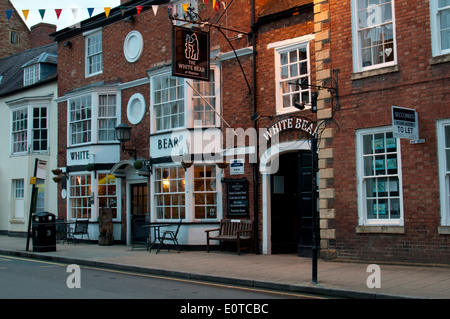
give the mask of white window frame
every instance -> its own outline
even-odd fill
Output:
[[[88,219],[92,221],[97,221],[100,211],[100,204],[101,198],[105,198],[107,202],[110,200],[114,201],[115,206],[111,207],[116,211],[116,217],[113,217],[113,221],[121,221],[121,201],[119,200],[121,195],[121,183],[119,178],[115,178],[115,182],[107,185],[114,185],[115,190],[115,194],[100,194],[99,187],[101,178],[99,177],[106,175],[110,175],[108,171],[101,171],[93,172],[82,171],[71,173],[69,176],[68,183],[67,220],[84,219]],[[84,185],[74,186],[72,182],[77,181],[80,176],[80,182],[82,176],[90,179],[90,183]],[[86,210],[88,216],[83,216],[73,213],[77,208],[79,209]],[[79,191],[78,194],[74,193],[77,187]],[[84,194],[81,194],[82,187],[84,187]]]
[[[183,220],[189,222],[208,222],[220,220],[223,214],[222,209],[223,209],[222,202],[222,188],[221,179],[224,171],[218,168],[215,163],[207,162],[197,163],[189,168],[185,169],[178,164],[165,164],[155,165],[153,174],[151,176],[153,186],[151,190],[152,206],[153,216],[152,221],[160,222],[177,221],[179,218],[168,219],[164,218],[159,218],[158,213],[158,208],[156,196],[163,194],[162,192],[157,192],[158,188],[156,184],[162,180],[157,178],[158,173],[155,171],[158,169],[162,170],[170,168],[171,169],[176,168],[180,171],[184,172],[185,187],[183,192],[178,192],[175,194],[181,194],[185,197],[184,210],[185,215]],[[215,217],[196,218],[195,211],[196,202],[195,197],[196,194],[202,194],[204,193],[195,191],[194,182],[195,182],[194,175],[195,168],[200,166],[211,166],[215,171],[215,190],[210,192],[215,194],[216,206]]]
[[[356,135],[357,177],[358,203],[359,225],[370,226],[404,226],[403,190],[402,180],[401,157],[400,139],[395,139],[396,151],[392,151],[384,153],[380,153],[378,156],[382,156],[387,154],[392,155],[396,153],[396,158],[397,174],[390,174],[365,176],[364,171],[364,148],[363,136],[370,135],[392,133],[392,126],[383,127],[357,130]],[[378,180],[383,178],[397,178],[398,196],[391,195],[383,196],[375,196],[376,199],[385,199],[390,200],[398,198],[399,204],[399,218],[390,218],[384,219],[374,218],[368,218],[367,213],[366,181],[376,179]],[[377,155],[365,155],[367,156],[376,158]],[[377,189],[375,194],[378,194],[379,189]]]
[[[13,194],[13,204],[14,206],[12,212],[13,210],[13,219],[18,220],[24,220],[25,216],[24,208],[25,190],[25,186],[24,179],[13,179],[13,190],[12,188]]]
[[[221,96],[220,92],[221,88],[221,75],[219,66],[215,65],[210,67],[211,71],[214,72],[215,79],[214,88],[215,92],[214,93],[215,105],[211,105],[215,108],[215,112],[205,103],[203,99],[198,96],[191,87],[192,86],[197,89],[197,87],[194,80],[177,77],[172,78],[179,80],[179,88],[182,88],[184,94],[182,98],[178,96],[175,100],[181,102],[184,108],[184,121],[182,124],[175,127],[162,128],[158,129],[157,121],[161,116],[157,117],[156,107],[163,103],[159,103],[155,106],[158,101],[155,97],[156,86],[155,85],[155,79],[164,76],[173,77],[168,69],[160,70],[159,72],[149,73],[151,92],[150,102],[151,126],[150,131],[153,133],[167,133],[176,130],[188,127],[192,128],[197,126],[206,127],[220,127],[221,123],[220,117],[221,111]],[[202,121],[194,122],[194,99],[200,100],[206,112],[210,111],[215,113],[214,124],[207,124]],[[212,96],[202,96],[207,100]]]
[[[449,155],[449,163],[447,163],[447,159],[446,154],[448,151],[450,153],[450,139],[448,142],[449,147],[446,147],[445,132],[445,128],[450,126],[450,119],[445,119],[441,120],[438,120],[436,126],[437,130],[438,148],[439,174],[440,195],[441,217],[441,226],[450,226],[450,154]]]
[[[33,84],[39,81],[40,79],[40,63],[36,63],[31,65],[24,68],[23,83],[24,86],[28,86]]]
[[[7,103],[9,106],[11,111],[10,132],[10,154],[14,156],[16,155],[37,154],[48,154],[50,145],[50,114],[49,99],[47,98],[41,99],[37,98],[35,99],[26,99],[16,102]],[[34,108],[46,108],[46,115],[45,119],[47,135],[47,147],[43,150],[34,150],[34,132],[35,128],[33,127],[34,123]],[[19,151],[14,151],[14,134],[19,133],[19,132],[13,131],[15,127],[14,114],[16,112],[25,112],[26,116],[26,128],[21,129],[22,134],[24,134],[24,139],[20,142],[24,144],[26,149]],[[44,118],[39,117],[39,121]],[[39,124],[42,124],[41,120]]]
[[[103,140],[100,137],[99,130],[100,129],[99,121],[106,120],[111,120],[115,118],[116,122],[114,126],[117,126],[120,120],[120,101],[121,99],[120,94],[117,90],[109,88],[98,88],[98,90],[86,92],[71,96],[67,98],[67,145],[72,146],[77,146],[101,143],[104,144],[117,143],[114,133],[109,135],[111,139]],[[71,104],[79,99],[85,99],[90,100],[90,118],[83,121],[90,124],[90,128],[86,131],[89,135],[88,141],[78,142],[72,142],[73,131],[72,126],[76,121],[71,121]],[[100,96],[110,96],[115,94],[115,116],[111,115],[112,111],[110,110],[106,116],[100,113]],[[113,128],[109,124],[108,130],[112,132]]]
[[[274,49],[275,71],[276,99],[276,113],[279,115],[299,111],[292,102],[290,107],[283,107],[283,96],[282,81],[289,89],[290,95],[298,93],[299,99],[298,103],[302,103],[305,105],[305,109],[311,109],[311,90],[309,86],[300,87],[299,85],[291,85],[285,83],[298,83],[299,78],[308,79],[303,83],[311,85],[311,72],[310,45],[310,41],[314,40],[314,35],[313,34],[278,42],[272,43],[268,45],[267,49]],[[298,68],[298,75],[293,77],[288,76],[287,80],[282,79],[281,55],[298,49],[306,49],[306,53],[307,73],[301,74]],[[302,100],[302,93],[306,93],[308,97],[306,102]]]
[[[193,181],[192,185],[194,185],[193,194],[194,192],[193,208],[193,212],[192,212],[194,220],[217,220],[218,210],[219,205],[218,200],[218,196],[217,187],[219,182],[217,176],[218,170],[215,164],[211,164],[193,165]],[[208,177],[209,176],[197,177],[195,175],[195,170],[201,169],[204,173],[207,167],[211,167],[215,175]],[[204,210],[204,217],[197,217],[197,208],[203,210]],[[213,188],[208,183],[208,181],[214,181]],[[212,198],[214,199],[215,203],[211,203],[207,202]],[[199,189],[196,188],[200,186]],[[204,184],[200,185],[199,183]]]
[[[444,11],[450,10],[450,5],[446,7],[439,8],[438,0],[430,0],[430,12],[431,18],[430,16],[431,27],[432,49],[432,53],[433,57],[441,55],[450,54],[450,47],[447,49],[442,49],[441,45],[440,18],[441,12]]]
[[[102,46],[102,29],[96,29],[83,34],[85,37],[85,77],[89,77],[103,73],[103,56],[102,51],[103,53]],[[99,44],[97,43],[90,45],[90,42],[99,37],[100,41],[100,49],[93,52],[90,52],[89,48]],[[95,64],[99,65],[99,68],[92,71],[91,67]],[[94,57],[100,57],[100,62],[98,61],[93,62]]]
[[[396,65],[397,63],[397,49],[396,32],[395,9],[395,0],[391,0],[392,23],[392,36],[393,46],[391,54],[393,54],[393,60],[381,63],[372,64],[365,66],[362,60],[361,43],[359,35],[360,31],[359,26],[358,11],[357,2],[361,0],[351,0],[352,12],[352,25],[353,47],[353,67],[355,73],[365,71]],[[370,7],[370,4],[366,10],[371,10],[368,14],[367,20],[372,18],[370,23],[374,23],[374,24],[365,28],[365,30],[369,32],[386,25],[391,24],[391,21],[383,22],[377,19],[377,13],[379,16],[378,6]],[[384,3],[389,0],[378,0]]]
[[[152,195],[154,208],[154,214],[157,221],[174,221],[182,219],[186,220],[188,215],[187,204],[188,197],[187,192],[187,180],[186,182],[187,171],[179,165],[169,165],[165,166],[161,166],[155,167],[155,171],[153,174],[153,182],[154,186]],[[165,208],[171,208],[170,218],[165,217]],[[176,206],[174,200],[173,202],[174,196],[178,196],[178,201]],[[178,215],[174,214],[172,208],[178,209]],[[174,192],[171,183],[176,183]],[[164,176],[164,172],[168,172],[168,177]],[[176,176],[171,176],[172,172],[176,172]],[[180,172],[184,174],[184,178],[180,176]],[[158,201],[158,197],[162,197],[162,201]],[[162,208],[162,216],[158,211]],[[183,207],[184,209],[184,217],[182,211]],[[178,185],[181,181],[182,185]],[[170,201],[165,200],[170,198]],[[182,184],[184,179],[184,185]],[[184,200],[184,206],[182,203]]]
[[[93,179],[91,172],[79,172],[79,173],[70,174],[68,182],[68,220],[83,219],[89,219],[89,220],[93,218],[91,200]],[[84,183],[83,177],[85,178],[86,182]]]

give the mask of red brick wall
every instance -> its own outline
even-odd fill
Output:
[[[30,48],[29,30],[15,9],[12,5],[9,0],[0,0],[0,6],[1,10],[0,19],[0,58],[1,58],[23,51]],[[16,32],[19,40],[17,44],[12,44],[10,40],[10,32]],[[6,14],[6,10],[13,10],[10,20],[8,20]]]
[[[33,48],[47,45],[55,42],[54,39],[49,35],[51,34],[55,32],[56,32],[56,25],[49,24],[45,23],[40,23],[31,27],[30,36],[30,42],[31,48]]]
[[[339,80],[339,90],[341,109],[335,115],[341,126],[341,131],[334,135],[333,147],[334,151],[336,230],[336,246],[339,257],[363,260],[380,260],[426,262],[450,262],[450,236],[437,234],[440,223],[439,184],[437,154],[436,119],[450,117],[450,102],[449,85],[450,63],[443,63],[435,65],[430,65],[431,53],[429,1],[421,0],[415,1],[395,1],[398,72],[370,77],[358,80],[351,80],[353,70],[352,61],[352,31],[350,1],[331,1],[332,30],[331,35],[332,59],[333,67],[340,69]],[[358,219],[356,167],[356,150],[355,133],[357,129],[392,125],[391,109],[393,105],[417,109],[419,119],[420,138],[425,140],[424,144],[411,145],[407,140],[401,140],[401,153],[403,185],[404,220],[404,234],[357,234]]]

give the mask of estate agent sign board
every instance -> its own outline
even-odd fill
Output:
[[[392,117],[393,133],[393,137],[397,138],[401,138],[415,140],[419,140],[418,118],[417,113],[414,109],[402,108],[403,107],[392,106]]]
[[[173,28],[172,59],[173,63],[172,74],[174,76],[189,78],[204,81],[209,81],[210,65],[210,50],[209,33],[201,31],[193,30],[189,28],[180,27],[174,25]]]

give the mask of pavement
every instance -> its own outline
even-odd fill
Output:
[[[318,260],[317,284],[312,284],[312,259],[289,254],[269,255],[242,253],[238,255],[232,251],[191,251],[161,250],[158,254],[154,249],[150,252],[143,248],[124,245],[101,246],[87,243],[69,244],[57,244],[55,252],[34,252],[32,239],[30,239],[28,252],[26,248],[27,238],[0,235],[0,255],[33,258],[83,266],[99,267],[125,271],[136,271],[148,274],[181,278],[257,288],[275,289],[294,292],[318,294],[329,297],[357,299],[450,299],[450,265],[377,264],[380,268],[375,272],[368,266],[372,263],[363,263],[343,261],[328,261]],[[368,288],[368,283],[380,282],[379,287]],[[379,281],[372,278],[377,274]]]

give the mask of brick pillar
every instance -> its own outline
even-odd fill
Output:
[[[333,149],[333,141],[334,127],[326,127],[320,136],[319,145],[318,163],[319,173],[319,209],[320,223],[319,221],[321,243],[320,241],[321,257],[325,260],[330,260],[336,258],[334,221],[335,217],[335,210],[333,209],[334,195],[335,197],[334,186]],[[330,86],[332,74],[330,43],[330,13],[328,0],[314,0],[314,22],[315,42],[316,86]],[[319,91],[317,104],[318,110],[317,115],[318,125],[324,120],[332,119],[333,113],[330,93],[326,88]]]

